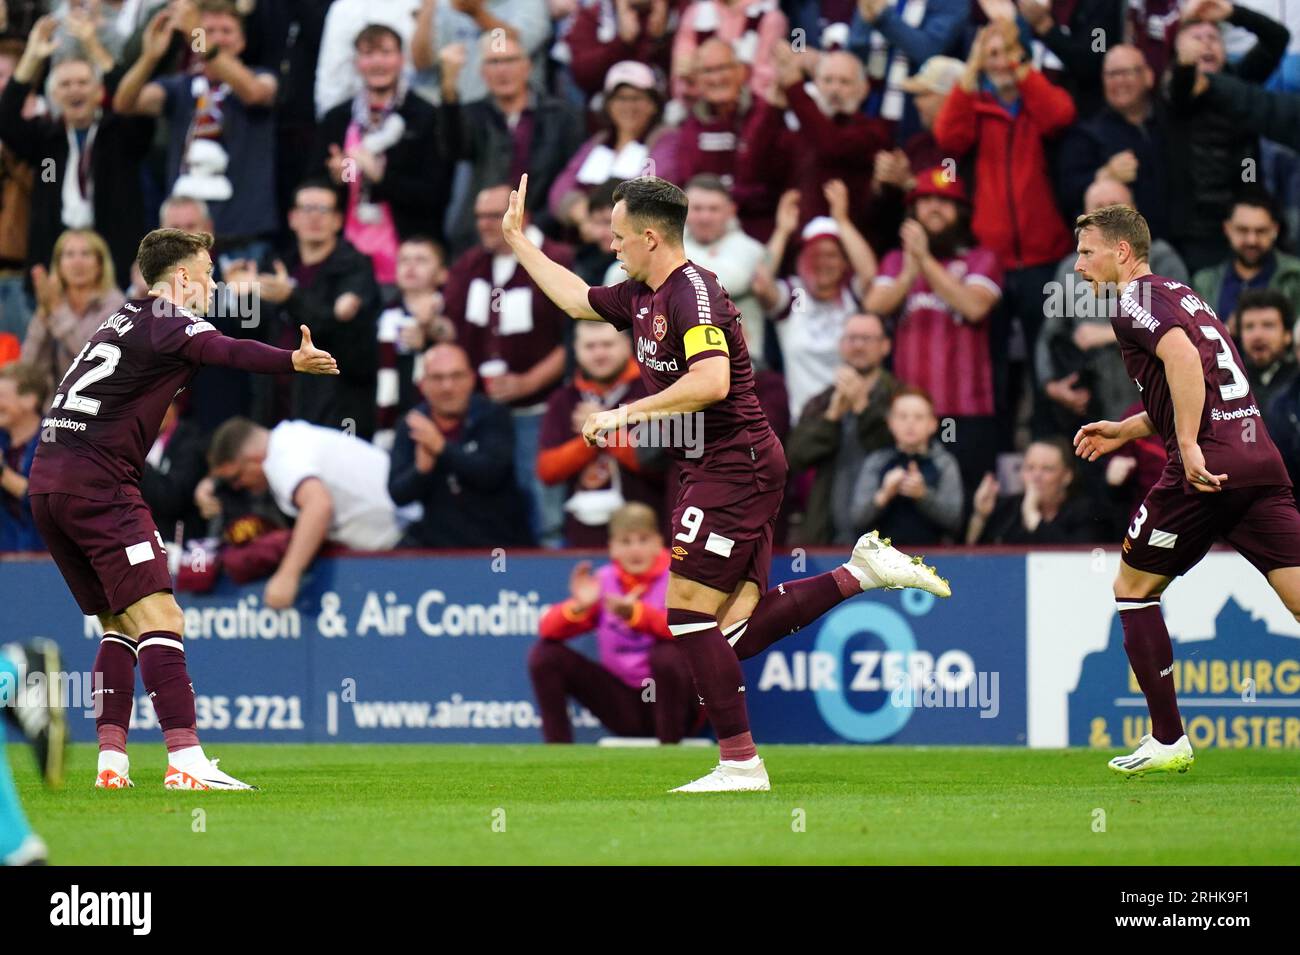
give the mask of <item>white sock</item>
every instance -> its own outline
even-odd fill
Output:
[[[866,567],[860,567],[849,562],[840,565],[847,569],[859,582],[863,591],[867,591],[884,587],[884,583],[878,578]]]
[[[762,760],[756,755],[745,761],[725,760],[721,760],[721,763],[726,766],[743,769],[750,769],[757,768],[760,764]]]
[[[189,765],[196,764],[207,767],[208,761],[200,744],[169,752],[169,761],[174,768],[182,769]]]
[[[129,775],[129,760],[127,754],[115,751],[101,751],[98,755],[98,764],[97,773],[101,773],[106,770],[110,770],[124,777]]]

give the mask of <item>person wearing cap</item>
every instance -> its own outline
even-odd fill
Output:
[[[920,128],[904,141],[902,146],[878,152],[875,157],[870,197],[867,236],[876,250],[881,251],[894,247],[905,212],[905,195],[916,186],[915,171],[942,164],[946,157],[935,141],[932,131],[934,120],[947,95],[959,80],[964,69],[962,61],[946,56],[932,56],[916,74],[901,81],[898,87],[909,95]]]
[[[903,143],[918,130],[920,122],[913,104],[908,99],[905,81],[918,66],[944,53],[965,30],[969,22],[970,4],[967,0],[858,0],[850,28],[848,48],[864,62],[872,88],[865,107],[867,114],[896,124],[896,142]]]
[[[1014,326],[1018,325],[1026,343],[1035,341],[1042,322],[1045,283],[1051,280],[1057,261],[1075,245],[1057,206],[1047,156],[1047,141],[1061,135],[1077,117],[1074,103],[1068,93],[1050,82],[1026,60],[1014,22],[1000,19],[979,30],[960,81],[946,98],[934,123],[935,140],[953,158],[973,157],[975,189],[972,199],[972,229],[977,242],[995,253],[1004,271],[1003,290],[1006,307],[996,310],[991,328],[999,417],[1005,429],[999,437],[1009,447],[1021,390],[1023,363],[1009,359]]]
[[[1102,78],[1105,103],[1097,112],[1080,122],[1066,134],[1059,152],[1058,179],[1063,210],[1069,222],[1083,210],[1085,192],[1094,181],[1109,180],[1128,187],[1148,222],[1153,238],[1167,234],[1168,220],[1166,189],[1167,112],[1163,103],[1154,93],[1156,78],[1140,50],[1134,45],[1118,44],[1108,50],[1103,61]]]
[[[846,319],[860,310],[859,304],[877,271],[877,260],[868,243],[850,220],[848,189],[839,180],[826,184],[824,199],[833,215],[815,217],[799,230],[800,212],[804,195],[793,189],[783,195],[778,209],[775,230],[768,244],[768,261],[779,269],[790,238],[799,231],[801,240],[795,263],[795,274],[774,281],[765,267],[756,274],[753,288],[769,317],[774,318],[782,353],[792,421],[796,421],[809,399],[833,383],[839,362],[838,344]]]
[[[663,99],[658,80],[652,68],[643,63],[627,59],[612,66],[606,76],[601,107],[601,129],[580,147],[554,181],[549,192],[549,204],[552,215],[559,221],[577,225],[585,216],[585,198],[593,188],[610,180],[624,180],[647,174],[657,175],[670,181],[676,181],[676,147],[678,132],[662,123]]]
[[[970,203],[963,183],[940,166],[919,172],[908,202],[910,216],[900,228],[901,247],[887,254],[866,298],[866,310],[894,318],[894,373],[903,385],[923,389],[931,398],[935,414],[946,424],[950,418],[954,427],[945,430],[944,445],[957,458],[965,488],[975,487],[983,473],[993,468],[997,433],[988,317],[1002,296],[1003,271],[993,250],[976,245],[970,230]]]

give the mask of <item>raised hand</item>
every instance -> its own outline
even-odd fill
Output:
[[[336,360],[329,353],[314,346],[309,329],[306,325],[300,325],[301,339],[300,347],[292,353],[293,357],[293,366],[295,371],[307,374],[322,375],[335,375],[339,374]]]
[[[571,597],[576,604],[579,610],[585,611],[599,602],[601,594],[601,587],[599,581],[592,572],[592,565],[590,561],[580,561],[571,572],[569,583]]]
[[[502,221],[503,231],[507,239],[522,236],[524,225],[528,176],[525,172],[521,177],[518,189],[511,192],[508,207]]]

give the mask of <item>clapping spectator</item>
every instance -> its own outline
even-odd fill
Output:
[[[508,411],[475,390],[475,376],[464,350],[453,344],[439,344],[425,353],[419,389],[424,399],[399,422],[387,487],[398,506],[421,503],[423,517],[408,528],[408,542],[415,546],[437,548],[478,548],[532,544],[523,498],[514,477],[514,432]]]
[[[1105,521],[1098,518],[1096,507],[1082,495],[1075,493],[1075,468],[1073,451],[1061,438],[1031,442],[1025,453],[1021,469],[1024,491],[1019,494],[999,497],[1000,485],[991,473],[985,475],[974,496],[973,511],[966,534],[966,543],[1033,545],[1083,543],[1106,538],[1108,528]]]
[[[1231,253],[1228,259],[1205,267],[1194,273],[1191,284],[1196,293],[1222,317],[1231,316],[1236,309],[1238,296],[1249,290],[1264,288],[1277,290],[1288,298],[1293,310],[1300,309],[1300,259],[1277,249],[1280,225],[1273,199],[1260,187],[1241,191],[1231,203],[1221,227]]]
[[[970,5],[966,0],[931,0],[910,10],[893,0],[857,0],[849,38],[849,47],[866,65],[871,92],[866,104],[866,113],[897,124],[895,140],[902,143],[919,130],[919,120],[908,100],[906,79],[931,58],[948,52],[968,24]]]
[[[832,181],[824,189],[834,215],[815,218],[804,227],[793,276],[772,282],[763,270],[756,275],[754,291],[769,316],[776,318],[792,419],[796,419],[810,398],[832,384],[839,360],[838,343],[846,319],[859,310],[859,304],[877,271],[875,255],[849,218],[847,189],[842,182]],[[776,228],[768,245],[769,262],[781,263],[789,238],[796,232],[803,195],[793,189],[783,195],[778,211]]]
[[[296,242],[283,259],[233,262],[226,271],[226,282],[255,285],[261,306],[260,321],[269,344],[292,347],[297,340],[299,325],[307,325],[317,346],[339,356],[339,375],[326,376],[281,375],[259,379],[259,387],[270,387],[257,416],[268,423],[293,418],[328,427],[339,428],[369,440],[375,429],[375,395],[378,345],[376,323],[381,304],[370,261],[340,235],[343,222],[338,193],[324,180],[308,180],[298,188],[288,222]]]
[[[445,292],[447,314],[455,324],[459,343],[464,347],[488,397],[509,407],[514,421],[516,476],[519,486],[526,489],[533,504],[533,526],[539,540],[553,540],[561,524],[560,499],[541,484],[536,473],[539,431],[546,400],[559,382],[565,366],[564,341],[571,320],[539,288],[514,257],[502,234],[502,219],[508,207],[511,186],[503,185],[481,190],[474,205],[480,244],[461,255],[451,266]],[[568,250],[533,234],[550,259],[568,263]]]
[[[35,452],[41,437],[41,422],[48,400],[52,381],[46,371],[31,363],[17,362],[0,368],[0,552],[43,551],[45,547],[33,521],[27,491],[27,482]]]
[[[419,399],[416,386],[421,372],[420,356],[428,346],[454,341],[455,329],[444,313],[444,302],[441,289],[447,279],[442,250],[431,238],[415,236],[403,242],[398,251],[397,268],[397,296],[378,318],[377,422],[374,443],[387,450],[391,450],[398,421]]]
[[[1179,183],[1187,200],[1171,205],[1170,236],[1192,273],[1212,265],[1228,250],[1220,224],[1228,217],[1246,165],[1259,162],[1258,136],[1243,126],[1238,116],[1212,109],[1206,99],[1194,95],[1199,79],[1221,73],[1261,85],[1281,62],[1290,37],[1287,28],[1261,13],[1225,0],[1193,0],[1185,9],[1175,42],[1176,60],[1169,73],[1165,93],[1170,114],[1168,182]],[[1229,64],[1221,30],[1225,21],[1256,34],[1257,42],[1242,58]]]
[[[1168,228],[1166,158],[1167,143],[1165,105],[1155,94],[1155,75],[1136,46],[1118,43],[1107,51],[1101,68],[1105,105],[1071,129],[1063,140],[1059,155],[1058,178],[1064,210],[1072,219],[1083,210],[1085,190],[1095,181],[1112,181],[1127,187],[1148,222],[1153,238],[1165,237]]]
[[[171,46],[173,32],[185,28],[167,9],[159,12],[150,20],[140,57],[122,78],[112,100],[119,114],[166,118],[169,143],[165,192],[207,200],[217,237],[227,255],[258,258],[270,250],[270,241],[277,228],[274,179],[275,143],[272,107],[279,87],[274,72],[247,67],[240,58],[246,43],[241,19],[231,0],[200,0],[198,25],[205,44],[201,70],[191,75],[183,73],[150,80]]]
[[[274,609],[284,609],[294,604],[304,573],[326,542],[356,550],[381,551],[395,547],[402,535],[393,501],[388,494],[389,458],[383,451],[352,435],[303,421],[286,421],[269,430],[245,418],[233,418],[214,433],[207,457],[214,475],[236,489],[260,494],[269,490],[281,511],[295,519],[292,534],[279,565],[264,587],[263,604]]]
[[[945,425],[945,447],[959,460],[964,486],[973,486],[974,480],[992,465],[996,447],[997,428],[989,318],[1002,295],[1002,271],[993,250],[976,244],[971,234],[968,198],[960,181],[937,167],[918,173],[916,186],[909,197],[910,216],[900,228],[901,248],[888,253],[866,299],[867,309],[883,316],[894,316],[893,370],[902,383],[925,391]]]
[[[601,129],[578,148],[551,186],[549,194],[549,209],[556,220],[576,226],[585,216],[585,199],[592,189],[612,179],[627,180],[643,175],[654,175],[676,182],[677,178],[676,159],[678,132],[662,123],[663,97],[652,69],[639,61],[623,61],[611,67],[604,84]]]
[[[870,313],[858,313],[846,320],[839,344],[842,363],[836,370],[834,383],[807,403],[784,446],[792,475],[812,468],[815,476],[805,504],[799,543],[814,545],[853,543],[851,510],[854,490],[866,456],[892,443],[885,416],[898,385],[893,375],[882,366],[891,348],[882,318]]]
[[[355,37],[355,67],[362,85],[352,100],[330,109],[323,118],[318,132],[315,165],[347,193],[344,236],[361,252],[370,257],[378,283],[392,287],[396,277],[398,246],[403,237],[428,234],[441,241],[443,220],[450,193],[450,158],[442,153],[438,113],[432,105],[408,90],[403,74],[403,49],[400,34],[384,25],[370,25]]]
[[[96,229],[109,246],[115,275],[128,276],[144,227],[144,212],[138,167],[151,146],[153,124],[148,119],[125,117],[103,107],[104,89],[97,67],[83,59],[64,59],[52,68],[49,84],[54,115],[26,119],[23,106],[55,48],[56,20],[43,16],[33,29],[14,74],[0,96],[0,139],[14,154],[38,170],[33,186],[27,253],[27,266],[50,262],[55,241],[65,229]]]
[[[574,82],[589,97],[599,93],[610,69],[621,61],[633,60],[655,68],[667,76],[671,63],[671,45],[675,24],[674,0],[590,0],[579,5],[570,28],[562,42]]]
[[[460,105],[456,101],[443,106],[455,145],[452,154],[470,165],[465,201],[448,235],[454,253],[469,249],[477,239],[473,200],[491,185],[518,182],[522,173],[529,173],[528,212],[544,224],[551,220],[546,207],[550,188],[584,140],[584,121],[581,109],[548,94],[532,91],[529,87],[530,64],[527,53],[519,41],[508,35],[494,38],[485,35],[480,42],[481,68],[488,90],[487,97]]]
[[[574,330],[574,348],[577,367],[572,381],[551,394],[541,429],[536,471],[547,485],[563,485],[566,494],[564,535],[566,547],[599,547],[608,536],[607,527],[611,515],[629,499],[651,504],[663,500],[662,482],[644,476],[635,447],[618,444],[603,448],[587,444],[581,433],[589,414],[629,404],[646,394],[627,336],[606,322],[578,321]]]
[[[103,238],[91,230],[69,229],[55,242],[50,270],[39,265],[32,268],[32,279],[38,304],[22,346],[22,359],[34,364],[54,381],[60,380],[102,322],[121,306],[125,299],[116,281],[113,262]]]
[[[764,340],[766,328],[764,310],[752,287],[758,269],[767,267],[767,248],[742,230],[737,219],[737,209],[726,186],[718,175],[704,174],[693,178],[684,186],[689,204],[683,240],[687,258],[716,274],[740,312],[751,359],[765,366]]]
[[[552,605],[539,624],[539,640],[529,653],[528,667],[541,715],[543,739],[549,743],[572,743],[573,734],[567,711],[570,697],[586,707],[613,735],[656,738],[662,743],[675,743],[701,724],[703,715],[684,656],[668,630],[665,603],[671,560],[650,507],[633,503],[619,509],[609,523],[609,563],[593,573],[590,562],[579,562],[570,575],[568,599]],[[567,647],[562,641],[595,630],[599,663]]]
[[[1035,65],[1053,82],[1061,85],[1072,95],[1081,114],[1091,115],[1101,104],[1103,57],[1111,43],[1124,37],[1124,18],[1127,0],[1016,0],[1015,8],[1031,39],[1030,56]],[[996,19],[1010,6],[1009,0],[981,0],[985,11],[992,10],[991,20]],[[1108,38],[1105,42],[1098,43],[1098,36]]]
[[[954,537],[959,533],[963,506],[962,480],[957,463],[936,438],[938,422],[928,396],[921,391],[904,387],[893,396],[886,420],[893,444],[867,455],[858,476],[851,503],[852,528],[846,536],[843,528],[835,528],[836,538],[851,539],[873,527],[902,546],[932,545]]]

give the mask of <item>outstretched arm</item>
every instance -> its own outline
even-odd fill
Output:
[[[528,175],[524,174],[521,178],[518,190],[511,192],[508,208],[502,223],[504,236],[518,260],[541,290],[565,313],[576,319],[603,320],[591,307],[588,300],[589,286],[576,274],[552,260],[523,233],[524,215]]]
[[[219,334],[206,336],[198,355],[199,364],[232,367],[260,374],[278,374],[293,371],[311,374],[339,375],[336,360],[327,352],[316,348],[312,343],[308,327],[300,326],[302,340],[299,349],[291,351],[277,348],[252,340],[230,338]]]

